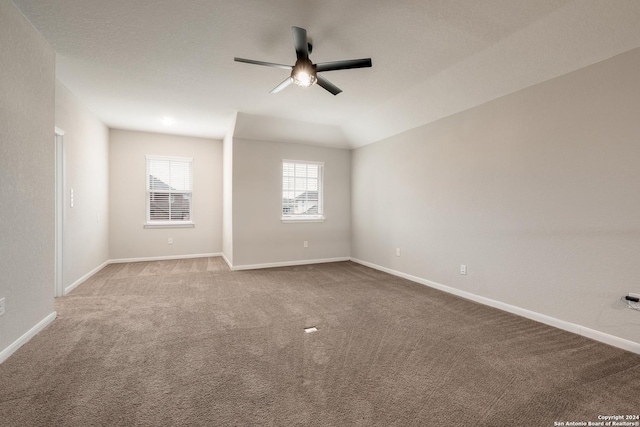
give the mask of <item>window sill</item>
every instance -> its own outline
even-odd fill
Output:
[[[149,229],[158,228],[194,228],[196,223],[190,222],[171,223],[167,222],[163,223],[164,222],[155,222],[151,223],[145,223],[142,228],[151,228]]]
[[[311,217],[307,218],[301,217],[282,217],[281,219],[282,223],[321,223],[325,222],[325,218],[323,217]]]

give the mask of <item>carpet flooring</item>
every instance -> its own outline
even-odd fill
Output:
[[[640,356],[350,262],[231,272],[219,257],[109,265],[65,297],[56,300],[57,319],[0,366],[0,426],[488,426],[555,426],[570,422],[599,422],[599,416],[640,414]],[[305,333],[303,328],[314,326],[318,332]]]

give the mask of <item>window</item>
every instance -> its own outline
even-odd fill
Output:
[[[323,163],[292,160],[283,160],[282,167],[283,182],[282,203],[282,218],[283,222],[308,221],[323,221],[323,173],[324,165]]]
[[[146,156],[147,171],[146,176],[146,226],[193,226],[193,173],[192,168],[194,159],[188,158],[179,158],[152,156]]]

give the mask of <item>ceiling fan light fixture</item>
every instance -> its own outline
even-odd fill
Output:
[[[309,60],[305,61],[298,61],[294,67],[292,71],[291,77],[294,83],[299,86],[303,87],[307,87],[311,86],[316,83],[317,80],[315,67],[313,65]]]
[[[314,74],[310,74],[305,71],[300,71],[292,76],[294,84],[303,87],[307,87],[311,86],[316,83],[317,79]]]

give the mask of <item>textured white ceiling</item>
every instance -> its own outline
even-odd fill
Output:
[[[233,1],[211,0],[12,0],[57,51],[57,78],[110,127],[216,138],[222,138],[233,122],[237,111],[242,115],[241,137],[287,140],[350,147],[367,144],[583,67],[640,46],[640,0],[400,0],[393,2],[382,0],[245,0]],[[285,78],[288,71],[233,62],[234,56],[293,65],[295,58],[290,26],[306,27],[314,46],[311,59],[315,62],[372,57],[373,68],[328,72],[323,75],[345,91],[335,97],[318,87],[302,88],[291,86],[276,95],[268,92]],[[166,115],[176,120],[169,127],[161,122]]]

